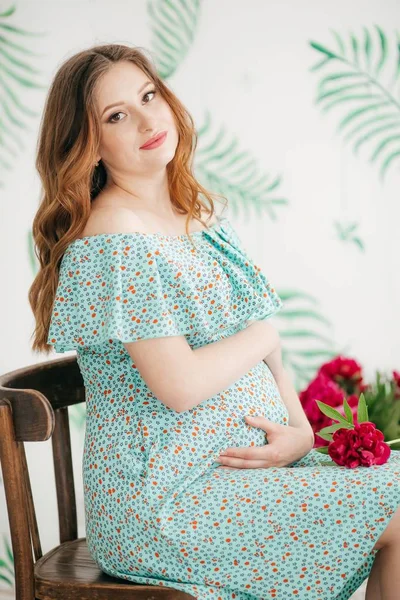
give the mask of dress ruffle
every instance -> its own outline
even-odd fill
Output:
[[[226,216],[208,229],[192,233],[195,250],[188,235],[173,236],[135,232],[125,233],[99,234],[78,239],[69,245],[61,261],[58,285],[54,301],[47,342],[60,352],[101,344],[110,339],[130,342],[157,337],[202,334],[210,334],[242,324],[248,320],[269,318],[282,308],[283,302],[265,275],[247,254],[236,232]],[[207,277],[202,277],[207,264]],[[174,252],[169,251],[173,243]]]

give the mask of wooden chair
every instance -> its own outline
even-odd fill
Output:
[[[172,588],[142,585],[125,580],[111,577],[101,571],[89,554],[85,538],[78,538],[75,494],[68,412],[68,407],[85,401],[85,389],[75,355],[60,359],[45,362],[10,372],[0,377],[0,459],[2,468],[14,560],[16,592],[16,600],[110,600],[193,600],[193,596]],[[40,540],[24,446],[24,442],[35,442],[48,440],[51,436],[52,444],[58,511],[60,544],[43,555]]]

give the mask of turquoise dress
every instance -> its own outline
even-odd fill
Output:
[[[305,457],[288,466],[257,469],[226,469],[215,460],[226,447],[261,446],[268,442],[264,431],[245,422],[244,415],[260,415],[287,426],[289,414],[268,366],[262,360],[224,390],[181,414],[165,406],[150,391],[122,342],[183,334],[193,349],[225,338],[245,328],[249,319],[267,319],[277,313],[284,305],[264,273],[249,257],[228,217],[222,217],[210,228],[192,233],[194,248],[188,236],[138,232],[102,234],[77,239],[69,245],[62,258],[48,341],[59,352],[75,350],[86,391],[86,426],[83,459],[83,476],[87,541],[90,554],[104,573],[140,584],[163,586],[185,591],[195,598],[213,600],[297,599],[308,600],[348,599],[368,576],[376,551],[371,550],[400,504],[400,452],[393,451],[386,465],[352,469],[320,465],[329,458],[312,449]]]

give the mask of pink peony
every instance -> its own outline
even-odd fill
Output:
[[[394,391],[394,395],[395,399],[396,399],[400,398],[400,372],[399,372],[395,370],[393,372],[393,379],[395,386]]]
[[[325,375],[320,374],[312,381],[304,391],[300,392],[299,397],[305,411],[311,422],[315,422],[316,423],[327,418],[321,413],[315,400],[320,400],[333,407],[340,406],[343,404],[344,393],[338,386]]]
[[[322,365],[317,374],[323,374],[336,383],[349,395],[365,391],[364,390],[362,371],[362,366],[355,360],[341,356],[337,356],[332,360]]]
[[[321,412],[316,402],[318,400],[333,407],[344,415],[343,400],[344,402],[344,393],[337,384],[326,375],[321,373],[312,381],[304,391],[300,392],[299,396],[302,406],[315,434],[323,428],[332,424],[332,420]],[[352,410],[355,422],[356,418],[358,400],[357,396],[353,395],[347,399]],[[315,440],[314,447],[328,446],[328,442],[316,435]]]
[[[333,433],[332,440],[329,444],[328,449],[328,453],[334,462],[341,466],[345,466],[349,468],[354,468],[360,466],[382,465],[388,461],[391,451],[390,446],[384,442],[384,436],[382,432],[376,428],[374,423],[368,421],[355,425],[353,429],[341,428]]]

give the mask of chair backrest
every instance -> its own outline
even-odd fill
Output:
[[[77,539],[77,517],[68,412],[68,407],[85,401],[85,391],[83,381],[75,355],[64,358],[33,365],[0,376],[0,456],[14,560],[16,595],[17,599],[34,598],[34,561],[42,557],[42,551],[25,452],[24,442],[46,441],[52,436],[52,446],[58,510],[60,543]]]

